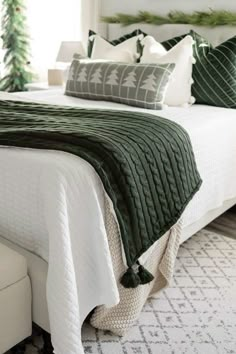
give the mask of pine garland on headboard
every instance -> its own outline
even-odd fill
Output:
[[[108,23],[115,23],[127,26],[132,24],[143,23],[156,25],[169,24],[188,24],[200,26],[205,26],[212,27],[219,26],[223,25],[236,26],[236,13],[231,12],[222,10],[223,11],[219,11],[210,10],[207,12],[196,11],[191,14],[187,14],[183,12],[175,11],[171,12],[165,16],[163,16],[145,11],[139,11],[137,15],[131,15],[119,13],[114,16],[110,16],[102,17],[102,21]]]

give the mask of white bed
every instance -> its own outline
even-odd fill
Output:
[[[54,89],[56,90],[31,92],[14,94],[17,98],[52,104],[74,106],[86,108],[112,109],[145,112],[150,113],[170,119],[178,123],[186,129],[189,134],[194,149],[197,165],[203,180],[203,184],[200,191],[194,198],[186,209],[183,216],[183,227],[185,230],[191,225],[195,223],[202,218],[209,212],[222,206],[223,202],[236,197],[236,186],[234,182],[236,177],[236,167],[234,161],[236,161],[236,110],[203,105],[194,105],[188,108],[170,107],[161,111],[153,111],[110,102],[97,101],[93,101],[66,96],[63,89]],[[57,158],[72,157],[67,154],[58,152],[48,152],[48,157],[51,153],[53,160],[57,155]],[[45,246],[41,244],[42,250],[38,250],[39,255],[43,258],[47,258],[47,254],[45,254]],[[43,154],[43,163],[45,163],[45,158],[43,153],[38,151],[27,151],[27,157],[30,153],[35,155]],[[182,242],[189,238],[190,234],[185,231],[182,238]],[[16,154],[20,152],[14,149]],[[22,161],[22,150],[20,153]]]
[[[17,248],[28,256],[33,289],[33,320],[46,330],[51,331],[56,354],[63,353],[64,348],[68,348],[67,353],[82,353],[79,334],[75,340],[75,334],[79,330],[84,319],[93,308],[99,305],[114,306],[119,302],[120,290],[117,286],[117,281],[110,248],[107,241],[108,233],[105,223],[105,194],[99,178],[91,166],[80,158],[63,152],[31,150],[15,148],[0,148],[0,162],[3,167],[0,177],[0,235],[4,236],[3,242],[11,245],[16,244],[21,248]],[[151,112],[173,120],[182,125],[188,132],[192,142],[199,171],[203,180],[203,185],[184,212],[182,219],[183,227],[181,243],[218,215],[236,202],[236,114],[235,110],[196,105],[189,108],[171,108],[161,111]],[[136,110],[135,108],[113,103],[88,101],[65,96],[62,90],[54,90],[19,94],[15,97],[54,104],[73,105],[83,107],[91,107]],[[45,291],[49,249],[50,247],[50,266],[47,292],[50,318],[50,326],[48,321],[47,306]],[[105,326],[95,319],[93,324],[103,328]],[[75,284],[83,284],[82,288],[73,288]],[[149,250],[146,259],[151,255]],[[85,275],[89,280],[84,282]],[[119,333],[114,326],[113,331]]]
[[[112,206],[95,171],[88,163],[77,157],[63,152],[8,148],[0,148],[0,163],[3,167],[0,177],[0,241],[24,254],[28,260],[33,292],[33,320],[44,329],[51,332],[56,354],[83,354],[80,335],[81,324],[92,309],[99,306],[92,318],[92,324],[99,328],[110,329],[121,335],[132,323],[149,294],[166,286],[170,280],[179,243],[184,241],[230,207],[236,203],[236,110],[197,105],[188,108],[171,108],[161,111],[149,112],[172,120],[183,126],[190,135],[199,171],[203,180],[203,185],[186,209],[180,222],[161,238],[143,257],[142,261],[151,271],[155,272],[155,285],[146,285],[133,290],[121,288],[118,277],[125,267],[122,257],[122,250],[119,238],[118,227]],[[90,101],[64,96],[62,90],[53,90],[10,95],[14,99],[27,99],[39,102],[95,108],[108,108],[135,111],[138,108],[112,103]],[[134,309],[135,315],[126,318]],[[47,281],[47,300],[46,297],[46,279]],[[143,108],[137,110],[147,112]]]

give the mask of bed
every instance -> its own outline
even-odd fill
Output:
[[[83,353],[80,334],[81,325],[88,314],[95,309],[90,320],[95,327],[110,330],[121,336],[131,326],[149,295],[167,286],[170,282],[179,245],[219,215],[236,203],[236,115],[235,110],[199,105],[187,108],[170,108],[153,113],[174,121],[184,127],[190,136],[198,168],[203,181],[201,188],[189,204],[178,222],[142,256],[142,261],[155,276],[154,282],[132,290],[123,288],[119,283],[119,278],[125,267],[122,247],[119,238],[119,229],[111,201],[106,194],[99,177],[91,166],[80,158],[64,152],[34,150],[4,147],[0,148],[0,162],[4,169],[0,176],[0,228],[1,242],[17,250],[27,257],[33,292],[33,321],[51,334],[56,354],[69,353]],[[52,104],[107,109],[137,111],[136,108],[114,103],[89,101],[65,96],[62,89],[47,91],[33,92],[11,95],[12,99],[25,100]],[[2,94],[3,98],[9,99],[9,95]],[[137,109],[145,113],[146,109]]]

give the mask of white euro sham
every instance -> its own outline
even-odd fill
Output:
[[[142,34],[131,38],[117,45],[113,45],[98,35],[94,35],[94,42],[92,51],[91,56],[92,59],[103,59],[115,61],[120,62],[135,63],[139,55],[137,51],[137,41],[142,40],[144,36]]]
[[[167,89],[165,98],[164,103],[170,106],[187,106],[190,104],[194,103],[194,99],[191,95],[192,76],[193,52],[193,40],[191,36],[188,35],[183,39],[171,49],[168,52],[164,47],[164,46],[155,40],[152,36],[148,36],[144,38],[141,42],[143,46],[143,53],[141,59],[141,63],[154,63],[158,64],[175,63],[175,68],[172,73],[169,85]]]

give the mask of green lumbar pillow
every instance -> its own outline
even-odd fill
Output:
[[[196,63],[193,68],[193,77],[194,83],[192,86],[192,93],[198,103],[230,108],[236,108],[236,36],[229,39],[215,48],[204,38],[193,31],[189,32],[195,42],[193,50]],[[166,49],[170,49],[186,35],[183,35],[169,40],[162,43]]]
[[[75,55],[70,68],[65,93],[65,95],[95,100],[110,101],[150,109],[160,109],[164,108],[164,103],[166,92],[170,78],[176,64],[142,64],[132,63],[134,64],[92,60],[90,61],[77,59]]]

